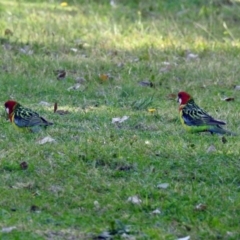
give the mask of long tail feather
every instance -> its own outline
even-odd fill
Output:
[[[211,128],[208,130],[212,133],[220,134],[224,134],[229,135],[236,136],[237,134],[222,128],[218,127],[214,127],[212,128]]]

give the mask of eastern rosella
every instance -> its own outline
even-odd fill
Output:
[[[180,117],[181,122],[186,130],[193,133],[198,132],[208,132],[212,133],[223,134],[235,135],[235,134],[222,128],[222,125],[226,125],[226,123],[220,120],[217,120],[212,117],[206,112],[197,105],[195,103],[192,97],[188,93],[184,92],[179,92],[178,95],[178,101],[180,105],[179,107]]]
[[[12,100],[8,100],[4,105],[7,113],[10,120],[16,128],[20,130],[24,130],[32,132],[37,132],[39,131],[43,128],[45,128],[50,125],[53,125],[53,123],[49,122],[45,119],[44,118],[39,116],[39,114],[35,112],[28,108],[25,108],[18,103],[18,102]]]

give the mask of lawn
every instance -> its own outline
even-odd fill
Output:
[[[161,0],[111,1],[96,0],[48,1],[5,1],[0,2],[0,72],[1,124],[0,141],[0,239],[160,239],[173,240],[240,239],[240,144],[239,140],[240,84],[240,29],[240,1]],[[179,91],[188,91],[194,98],[195,102],[216,118],[227,122],[227,129],[236,132],[238,136],[220,136],[207,133],[193,134],[186,132],[180,123],[176,98]],[[3,105],[10,98],[39,113],[54,124],[45,130],[35,134],[16,131],[6,117]],[[41,144],[46,137],[54,141]]]

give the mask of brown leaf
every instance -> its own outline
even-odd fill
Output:
[[[9,29],[5,29],[4,33],[6,37],[7,36],[12,36],[13,34],[13,32]]]
[[[225,136],[222,137],[222,142],[223,144],[227,143],[227,140]]]
[[[22,170],[26,170],[28,167],[27,161],[26,163],[25,161],[20,163],[20,167]]]
[[[60,115],[65,115],[71,113],[69,111],[65,110],[58,110],[54,113],[56,113]]]
[[[148,111],[150,113],[155,113],[156,111],[156,109],[154,108],[149,108]]]
[[[201,204],[197,204],[194,209],[194,210],[199,211],[205,211],[207,209],[207,205],[200,203]]]
[[[229,102],[230,101],[234,101],[235,100],[234,97],[224,97],[226,98],[222,98],[221,100]]]
[[[57,110],[57,106],[58,108],[57,103],[58,102],[55,102],[54,105],[54,114]]]
[[[113,56],[117,56],[118,55],[118,51],[117,50],[114,50],[110,51],[108,55]]]
[[[188,147],[194,148],[195,146],[195,144],[191,143],[187,145],[189,146]]]
[[[55,73],[57,77],[58,80],[63,80],[66,76],[66,71],[64,70],[56,70]]]
[[[168,95],[167,94],[167,98],[171,100],[176,100],[177,99],[177,95],[173,93],[172,93]]]
[[[99,77],[102,82],[103,82],[107,81],[110,77],[110,75],[108,74],[99,74]]]
[[[60,115],[70,114],[69,113],[69,111],[65,110],[57,110],[58,108],[57,101],[54,105],[54,113],[56,113]]]
[[[33,212],[39,211],[39,207],[35,205],[33,205],[30,207],[30,211]]]

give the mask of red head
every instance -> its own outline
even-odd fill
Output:
[[[17,102],[13,100],[8,100],[10,101],[5,102],[5,104],[4,104],[7,114],[10,116],[14,110],[14,109],[18,103]]]
[[[178,95],[178,101],[180,105],[183,105],[188,103],[190,99],[191,100],[192,99],[191,95],[187,94],[189,93],[183,92],[179,92]]]

